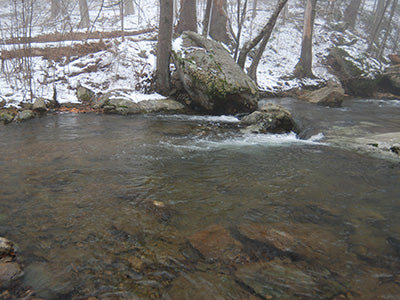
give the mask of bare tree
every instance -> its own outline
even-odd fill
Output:
[[[168,95],[170,91],[170,66],[171,44],[173,28],[173,20],[174,16],[173,1],[175,0],[160,0],[160,16],[157,49],[156,90],[163,95]]]
[[[276,6],[274,11],[267,24],[268,29],[265,33],[263,37],[260,45],[258,49],[250,67],[248,71],[248,75],[256,82],[257,82],[257,70],[260,60],[268,42],[270,38],[273,29],[276,23],[277,17],[278,19],[279,14],[285,6],[288,0],[279,0],[277,6]]]
[[[134,9],[133,0],[123,0],[124,11],[124,15],[126,16],[129,15],[134,14]]]
[[[346,7],[346,9],[344,13],[344,21],[347,25],[349,28],[354,29],[359,11],[360,6],[361,4],[361,0],[351,0],[350,4]]]
[[[304,19],[303,34],[302,40],[301,55],[299,61],[295,67],[294,76],[299,78],[308,77],[313,78],[314,76],[312,72],[312,39],[314,22],[316,11],[316,4],[317,0],[307,0]]]
[[[243,69],[245,64],[248,53],[260,43],[264,38],[264,44],[262,51],[264,51],[266,45],[271,35],[273,29],[275,25],[280,12],[287,2],[289,0],[279,0],[272,14],[267,23],[260,32],[254,39],[249,41],[245,43],[240,52],[238,60],[238,63]]]
[[[53,19],[57,17],[60,13],[61,9],[61,5],[60,1],[62,0],[51,0],[51,18]]]
[[[90,26],[90,22],[89,13],[88,7],[87,0],[79,0],[79,4],[80,12],[81,19],[79,24],[79,28],[86,28]]]
[[[175,32],[179,34],[183,32],[184,31],[192,31],[197,32],[197,19],[196,0],[181,0],[181,5],[178,24],[176,29]]]
[[[370,51],[372,51],[373,46],[379,34],[379,31],[383,22],[385,15],[386,12],[391,0],[379,0],[377,4],[377,8],[375,13],[374,16],[374,20],[372,30],[369,38],[368,49]]]
[[[205,15],[203,22],[203,35],[205,36],[209,35],[215,40],[228,44],[232,41],[231,40],[228,34],[227,26],[228,22],[227,9],[227,4],[226,0],[207,0],[207,3]]]
[[[398,4],[398,0],[393,0],[391,8],[390,15],[388,22],[388,23],[385,27],[385,33],[380,46],[378,53],[378,57],[381,58],[383,55],[384,50],[386,46],[386,44],[390,31],[391,31],[392,23],[393,18]]]

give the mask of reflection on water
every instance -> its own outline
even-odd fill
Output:
[[[400,173],[399,164],[331,147],[318,140],[324,136],[307,140],[299,140],[293,135],[277,135],[243,136],[237,131],[234,117],[217,118],[173,116],[160,117],[148,116],[121,117],[90,114],[84,115],[62,114],[0,128],[0,235],[17,242],[25,270],[24,283],[36,290],[39,296],[48,299],[96,297],[100,299],[325,299],[357,299],[398,298],[400,294],[400,216]]]

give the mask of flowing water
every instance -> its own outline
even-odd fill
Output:
[[[47,299],[173,299],[398,299],[400,295],[400,164],[396,157],[380,157],[348,147],[348,141],[358,136],[400,131],[400,101],[357,100],[345,102],[343,108],[334,109],[310,105],[290,99],[274,100],[288,107],[303,130],[301,140],[294,135],[244,135],[238,130],[236,117],[166,116],[133,116],[129,117],[89,114],[55,114],[23,123],[0,127],[0,234],[14,241],[18,246],[18,257],[24,268],[23,284],[33,288],[39,297]],[[346,143],[340,143],[342,136],[348,139]]]

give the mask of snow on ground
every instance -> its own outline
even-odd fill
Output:
[[[155,69],[155,41],[139,40],[154,37],[156,32],[131,37],[103,40],[110,45],[109,49],[69,60],[52,61],[39,57],[34,57],[29,61],[32,71],[32,90],[35,97],[53,98],[54,89],[56,89],[58,102],[78,102],[75,93],[76,88],[80,85],[87,87],[98,93],[104,93],[114,90],[124,93],[127,98],[136,101],[162,98],[156,94],[148,95],[151,77]],[[315,85],[323,81],[334,78],[324,64],[324,59],[340,33],[332,31],[331,26],[322,16],[324,12],[322,4],[318,9],[314,30],[313,59],[313,72],[319,79],[289,79],[300,56],[304,8],[296,1],[289,1],[285,19],[281,14],[259,66],[257,76],[260,89],[272,92],[282,91],[306,85]],[[9,104],[17,106],[21,101],[30,101],[29,86],[20,71],[23,61],[19,59],[3,60],[3,70],[0,74],[0,97],[6,100]],[[79,24],[79,7],[74,6],[72,2],[68,4],[69,18],[62,18],[55,22],[50,20],[50,10],[47,2],[43,2],[43,6],[35,7],[44,12],[43,16],[33,22],[33,36],[49,33],[76,31],[84,32],[88,29],[78,29],[75,24]],[[120,29],[119,6],[107,5],[100,10],[100,1],[89,1],[91,22],[96,21],[89,31],[113,31]],[[157,0],[143,1],[138,0],[137,3],[141,2],[141,9],[124,18],[125,31],[130,31],[157,27],[158,19]],[[241,40],[242,44],[256,35],[268,20],[273,8],[268,1],[259,1],[256,17],[253,21],[249,10],[244,26]],[[0,0],[0,4],[5,8],[0,13],[1,36],[4,41],[12,35],[11,26],[13,19],[11,2],[7,0]],[[357,37],[357,43],[343,48],[356,57],[363,57],[368,65],[360,67],[382,69],[382,64],[365,56],[366,46],[365,40]],[[41,48],[50,47],[75,46],[85,41],[66,41],[64,42],[35,43],[31,46]],[[22,45],[1,45],[0,50],[20,49]],[[200,1],[199,10],[199,30],[201,30],[202,11],[205,5]],[[233,16],[232,23],[233,30],[237,32],[237,21]],[[179,47],[180,40],[176,40],[174,47]],[[252,58],[248,58],[246,66],[250,65]],[[362,32],[361,26],[358,31]]]

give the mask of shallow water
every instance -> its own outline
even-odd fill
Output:
[[[90,114],[57,114],[23,123],[0,127],[0,234],[14,241],[19,246],[19,256],[25,271],[22,283],[33,288],[44,299],[80,299],[93,296],[102,299],[282,299],[326,299],[341,295],[350,299],[397,299],[400,295],[400,172],[399,163],[337,147],[316,138],[333,126],[353,126],[366,122],[368,133],[400,131],[400,105],[378,101],[348,102],[340,109],[321,108],[286,99],[279,101],[293,110],[302,127],[310,128],[305,136],[306,140],[300,140],[294,135],[241,135],[235,117],[155,116],[136,116],[126,117]],[[271,228],[285,231],[302,246],[284,251],[263,242],[262,232],[255,238],[242,232],[250,224],[251,228]],[[199,232],[214,232],[202,243],[214,248],[209,251],[196,244]],[[227,236],[235,242],[227,247],[219,245]]]

